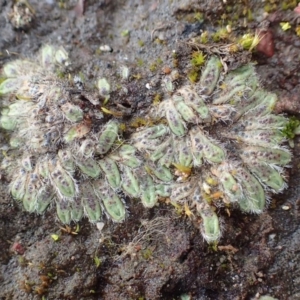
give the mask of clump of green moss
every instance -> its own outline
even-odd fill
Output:
[[[187,76],[190,82],[194,83],[198,81],[199,79],[201,67],[205,64],[206,60],[206,55],[201,51],[194,51],[191,56],[192,56],[190,62],[192,66],[192,68],[188,71]]]
[[[145,45],[145,42],[141,40],[139,40],[138,43],[139,46],[142,47]]]
[[[204,55],[202,51],[196,51],[192,53],[192,57],[191,62],[192,66],[196,67],[200,67],[203,66],[206,60],[206,55]]]
[[[218,42],[226,40],[230,39],[229,38],[229,33],[227,29],[225,28],[220,28],[219,30],[215,32],[212,36],[212,38],[214,42]]]
[[[287,123],[285,127],[282,131],[284,136],[288,139],[293,139],[297,133],[297,129],[300,125],[300,120],[293,116],[293,117],[290,118],[288,123]]]
[[[144,61],[143,60],[139,58],[137,61],[137,65],[140,67],[142,67],[144,65]]]
[[[196,68],[194,68],[190,70],[187,75],[188,78],[191,83],[196,83],[199,79],[200,74],[198,69]]]
[[[259,35],[255,34],[254,34],[249,33],[244,35],[238,40],[238,44],[245,50],[251,51],[256,48],[260,40],[260,39]]]
[[[163,60],[161,58],[157,58],[155,61],[150,64],[149,69],[151,72],[155,72],[159,66],[163,63]]]
[[[162,94],[157,93],[157,95],[156,93],[153,99],[153,104],[156,105],[157,105],[161,102],[162,98]]]
[[[288,1],[283,1],[281,4],[282,11],[283,10],[293,9],[298,5],[298,1],[294,0],[286,0]]]

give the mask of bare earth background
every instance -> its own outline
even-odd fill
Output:
[[[280,299],[300,299],[300,219],[299,212],[300,198],[299,171],[300,142],[295,140],[293,167],[288,170],[289,186],[285,193],[273,197],[269,208],[261,215],[246,215],[232,209],[230,216],[225,212],[219,212],[223,217],[224,234],[216,249],[205,244],[196,225],[186,217],[177,215],[171,206],[164,203],[150,210],[145,210],[139,202],[128,200],[129,216],[125,223],[116,225],[107,220],[102,232],[85,220],[80,223],[80,229],[77,235],[64,232],[55,218],[55,208],[51,206],[43,216],[32,215],[24,211],[7,193],[7,182],[4,175],[1,179],[0,221],[0,299],[129,299],[251,299],[265,294]],[[112,95],[112,103],[116,108],[121,104],[129,109],[128,120],[144,114],[153,100],[156,90],[148,90],[145,85],[150,82],[154,87],[160,78],[160,71],[164,65],[171,65],[173,48],[179,52],[179,65],[185,66],[189,49],[183,42],[205,30],[213,31],[238,15],[237,33],[254,32],[256,28],[263,26],[273,33],[274,55],[268,58],[262,52],[242,59],[257,61],[256,69],[266,89],[278,93],[280,100],[277,111],[296,115],[300,113],[300,40],[294,29],[298,21],[298,15],[292,9],[280,10],[280,1],[242,1],[132,0],[43,1],[29,0],[35,11],[35,20],[27,30],[15,30],[9,20],[14,1],[0,0],[0,68],[5,62],[20,57],[33,57],[41,45],[48,43],[62,46],[71,53],[74,71],[81,72],[92,81],[100,75],[115,78],[120,67],[126,64],[134,75],[140,74],[142,78],[124,83],[129,93]],[[142,242],[133,238],[148,226],[142,220],[152,220],[156,218],[161,221],[161,232],[154,233]],[[159,57],[164,61],[157,72],[149,72],[149,66]],[[284,32],[278,23],[289,21],[293,28]],[[265,5],[278,5],[278,9],[273,9],[268,16],[264,15]],[[114,52],[99,52],[100,45],[110,45]],[[244,9],[251,11],[252,15],[245,24]],[[53,241],[52,234],[60,235],[59,241]],[[200,11],[203,17],[200,21],[194,18]],[[5,133],[0,133],[1,143],[5,143]],[[84,2],[84,12],[79,6]],[[156,38],[163,42],[155,43]]]

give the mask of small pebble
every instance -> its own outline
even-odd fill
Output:
[[[105,52],[113,52],[113,48],[108,45],[102,45],[98,48],[102,51]]]
[[[98,230],[101,232],[105,224],[102,222],[97,222],[96,225]]]

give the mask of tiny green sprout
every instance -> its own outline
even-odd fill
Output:
[[[205,44],[207,44],[209,39],[209,36],[208,31],[205,31],[201,34],[200,39],[200,43]]]
[[[157,37],[154,41],[154,43],[159,44],[164,44],[165,42],[165,41],[160,39]]]
[[[142,79],[142,75],[139,73],[135,74],[132,75],[132,76],[135,80],[139,80]]]
[[[122,132],[126,131],[126,127],[127,129],[126,124],[127,123],[120,123],[119,126],[120,131]]]
[[[182,214],[184,211],[184,207],[176,202],[174,201],[170,201],[170,203],[174,208],[177,215],[182,215]]]
[[[79,233],[80,229],[80,226],[77,222],[76,227],[74,232],[76,233]]]
[[[268,13],[272,12],[275,8],[274,9],[274,5],[272,5],[269,3],[267,3],[264,7],[264,11]]]
[[[228,39],[229,35],[229,33],[227,29],[226,28],[222,28],[220,29],[212,35],[212,38],[214,42],[217,42]]]
[[[139,40],[138,43],[139,46],[142,47],[145,45],[145,42],[141,40]]]
[[[156,64],[159,65],[160,65],[164,62],[163,61],[159,56],[156,60]]]
[[[280,25],[283,31],[286,31],[291,28],[291,26],[289,22],[281,22]]]
[[[247,11],[247,17],[248,21],[253,21],[254,17],[253,19],[253,14],[251,10],[249,8]]]
[[[157,63],[156,62],[152,62],[154,63],[150,64],[149,69],[151,72],[155,72],[157,69]]]
[[[127,28],[125,31],[124,29],[121,33],[121,36],[124,37],[128,37],[130,34],[130,32]]]
[[[142,67],[144,64],[144,62],[140,57],[137,61],[137,65],[140,67]]]
[[[59,8],[62,9],[66,9],[67,7],[66,0],[59,0],[58,3]]]
[[[148,260],[152,258],[153,256],[153,251],[150,249],[148,248],[142,251],[142,255],[145,260]]]
[[[220,25],[222,25],[223,21],[227,20],[228,19],[228,15],[225,13],[224,13],[220,16],[220,20],[219,20],[216,22]]]
[[[94,258],[94,262],[97,268],[101,265],[101,259],[99,257],[95,256]]]
[[[192,56],[191,63],[194,67],[198,67],[202,66],[205,62],[206,55],[204,55],[202,51],[196,51],[192,53]]]
[[[155,105],[157,105],[161,102],[162,98],[162,95],[160,94],[155,94],[153,101],[154,106]]]
[[[106,97],[105,98],[103,102],[103,105],[106,105],[108,103],[110,96],[108,96]]]
[[[56,242],[59,241],[60,238],[59,235],[55,234],[51,234],[51,238]]]
[[[286,0],[288,1],[283,1],[281,5],[282,10],[294,9],[298,4],[298,1],[296,0]]]
[[[101,107],[101,110],[106,114],[112,115],[118,118],[122,117],[123,115],[123,113],[122,112],[110,110],[104,107]],[[106,104],[106,101],[104,101],[104,104]]]
[[[64,79],[65,77],[65,73],[59,70],[56,71],[56,76],[60,79]]]
[[[203,21],[204,17],[203,13],[199,12],[196,12],[194,15],[194,19],[199,22]]]
[[[90,290],[90,292],[89,290],[90,294],[95,294],[97,292],[94,290]]]
[[[18,256],[18,262],[20,266],[25,266],[27,262],[25,258],[26,257],[20,256]]]
[[[214,241],[210,243],[209,244],[209,249],[214,252],[217,252],[218,250],[218,241]]]

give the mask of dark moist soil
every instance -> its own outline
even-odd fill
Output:
[[[300,244],[299,209],[300,201],[299,172],[300,139],[295,139],[293,164],[287,172],[289,187],[283,194],[272,196],[269,209],[259,216],[242,214],[235,210],[221,212],[224,235],[216,247],[205,244],[199,231],[197,222],[183,216],[179,216],[171,206],[164,203],[150,210],[145,210],[138,201],[128,200],[129,216],[124,224],[116,224],[107,220],[102,230],[84,220],[77,229],[75,225],[62,229],[55,217],[55,207],[50,207],[44,215],[39,216],[27,213],[8,195],[5,174],[1,178],[0,217],[0,299],[182,299],[251,299],[265,294],[280,299],[300,299],[300,261],[299,252]],[[185,41],[199,34],[200,30],[216,31],[219,25],[226,25],[229,20],[235,20],[236,35],[241,35],[262,28],[271,36],[269,43],[274,43],[274,54],[271,58],[270,51],[256,52],[251,59],[257,62],[256,69],[266,89],[277,93],[280,99],[276,108],[279,113],[300,114],[300,63],[300,39],[295,32],[298,20],[297,14],[290,9],[284,11],[280,9],[284,1],[217,1],[124,0],[82,1],[29,1],[35,13],[33,22],[23,25],[24,29],[16,29],[18,24],[16,16],[12,14],[13,1],[0,0],[0,68],[5,62],[20,57],[33,57],[41,45],[49,43],[62,46],[71,53],[73,71],[81,72],[92,82],[100,74],[114,79],[113,85],[117,86],[121,80],[119,71],[123,64],[129,67],[133,75],[141,79],[122,82],[121,92],[113,93],[110,101],[113,108],[121,110],[125,116],[125,120],[144,115],[158,90],[163,66],[173,67],[172,49],[177,51],[179,68],[185,66],[190,50]],[[249,60],[252,56],[243,54],[230,62],[229,67]],[[144,231],[155,224],[159,220],[159,230],[142,237]],[[280,22],[290,22],[292,28],[286,31],[281,30]],[[109,45],[114,52],[99,52],[100,45]],[[153,70],[148,70],[159,58],[164,62]],[[264,13],[267,5],[272,8],[268,16]],[[0,137],[5,144],[5,133]],[[145,88],[147,83],[151,85],[152,89]],[[79,6],[84,3],[84,12]]]

